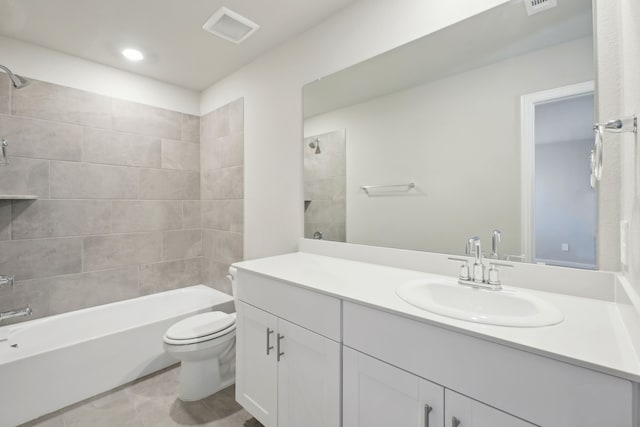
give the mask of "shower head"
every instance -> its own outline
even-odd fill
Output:
[[[28,85],[30,82],[26,79],[20,76],[15,74],[8,68],[6,66],[0,65],[0,69],[4,70],[8,75],[11,80],[13,87],[17,89],[20,89]]]
[[[319,154],[321,153],[320,144],[320,138],[316,137],[309,143],[309,147],[312,149],[315,149],[315,154]]]

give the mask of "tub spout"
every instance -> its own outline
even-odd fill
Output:
[[[0,322],[13,318],[17,317],[28,316],[32,315],[32,310],[29,304],[28,306],[23,308],[9,311],[5,312],[0,312]]]

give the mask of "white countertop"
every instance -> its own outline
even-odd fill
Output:
[[[282,280],[294,285],[356,303],[376,308],[402,316],[548,357],[634,381],[640,383],[640,358],[635,350],[616,303],[601,300],[516,288],[520,292],[532,294],[545,299],[565,313],[565,320],[558,325],[535,328],[518,328],[478,324],[437,315],[417,308],[400,299],[395,292],[396,287],[410,280],[440,276],[415,271],[298,252],[290,254],[241,262],[233,265],[239,269]]]

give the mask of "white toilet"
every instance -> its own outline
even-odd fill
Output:
[[[235,379],[235,343],[236,315],[216,311],[195,315],[178,322],[168,329],[164,337],[164,348],[173,357],[181,361],[179,398],[183,401],[193,401],[202,399],[234,383]],[[231,269],[228,277],[232,283],[233,293],[235,298],[235,269]]]

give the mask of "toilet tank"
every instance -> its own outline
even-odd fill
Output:
[[[237,281],[237,270],[235,267],[231,266],[229,268],[229,273],[226,277],[231,283],[232,290],[232,294],[235,300],[236,298],[237,300],[237,291],[236,287]]]

